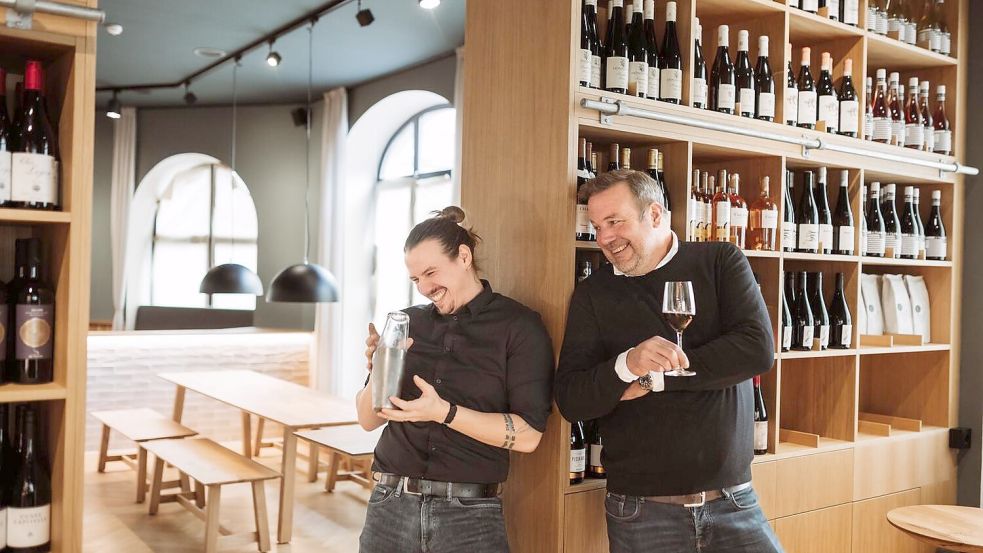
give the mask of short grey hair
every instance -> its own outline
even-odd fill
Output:
[[[578,193],[578,197],[581,202],[585,203],[594,195],[602,192],[620,183],[626,184],[631,192],[637,204],[640,214],[644,213],[652,203],[657,203],[665,209],[665,201],[663,191],[657,182],[645,172],[627,169],[620,169],[599,174],[593,179],[584,184]]]

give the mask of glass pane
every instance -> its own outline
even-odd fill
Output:
[[[385,152],[380,172],[380,180],[387,180],[401,177],[412,176],[414,172],[414,127],[411,123],[405,127],[392,141]]]
[[[451,204],[452,194],[452,182],[449,176],[441,176],[429,179],[417,181],[416,201],[415,205],[414,224],[422,221],[432,216],[432,211],[438,211]],[[418,292],[414,285],[412,295],[412,305],[430,303],[430,300]]]
[[[156,235],[174,238],[189,238],[193,236],[208,237],[209,227],[211,169],[209,165],[203,165],[184,172],[175,177],[165,195],[160,201],[156,224]]]
[[[200,282],[208,268],[207,244],[200,244],[162,241],[155,244],[154,255],[151,304],[156,305],[186,307],[203,307],[207,305],[207,296],[198,292]]]
[[[236,177],[236,184],[233,193],[233,174],[228,167],[217,167],[216,172],[216,187],[214,231],[215,236],[229,238],[233,236],[255,241],[257,237],[257,217],[255,207],[248,189],[240,178]]]
[[[386,315],[390,311],[401,309],[409,305],[410,297],[409,291],[410,283],[404,261],[403,246],[411,225],[410,214],[410,186],[386,189],[379,186],[376,201],[375,228],[376,243],[374,280],[373,284],[375,303],[373,319],[377,324],[384,323]]]
[[[426,113],[420,117],[419,173],[423,174],[449,170],[453,169],[454,160],[456,125],[456,113],[454,108],[447,108]]]

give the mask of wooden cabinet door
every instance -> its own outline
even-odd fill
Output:
[[[604,504],[606,489],[598,489],[590,491],[567,494],[564,499],[564,514],[563,549],[564,553],[608,553],[609,549]]]
[[[777,519],[776,524],[778,538],[787,553],[845,553],[850,551],[852,535],[851,529],[852,519],[852,505],[846,504],[828,508]]]
[[[918,488],[907,491],[853,503],[852,553],[932,553],[934,548],[920,543],[891,525],[886,518],[889,511],[895,508],[921,504],[921,492]]]

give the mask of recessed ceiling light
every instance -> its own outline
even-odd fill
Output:
[[[205,47],[197,47],[192,51],[197,56],[210,59],[219,58],[226,56],[226,51],[217,48]]]
[[[121,35],[123,31],[123,27],[121,24],[109,22],[105,22],[103,26],[107,33],[112,36],[117,36]]]
[[[425,9],[434,9],[440,5],[440,0],[418,0],[419,6]]]

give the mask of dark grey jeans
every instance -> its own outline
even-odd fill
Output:
[[[643,498],[607,493],[605,503],[610,553],[784,553],[782,547],[759,506],[755,492],[750,487],[734,494],[706,503],[700,507],[689,507],[647,501]]]
[[[404,493],[401,485],[394,487],[377,484],[370,496],[365,524],[360,539],[360,553],[505,553],[509,551],[501,502],[501,498],[469,499],[429,497]]]

